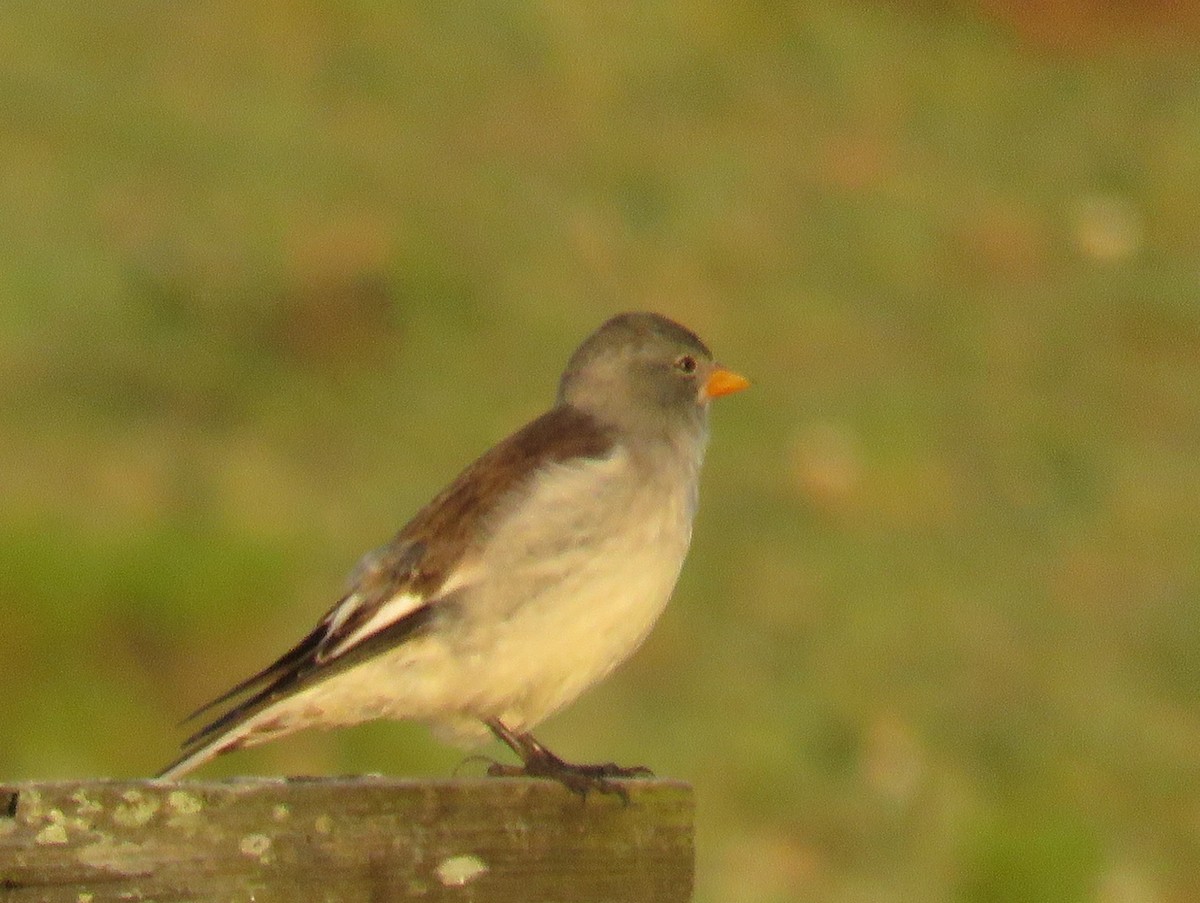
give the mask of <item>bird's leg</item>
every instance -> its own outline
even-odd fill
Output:
[[[522,761],[522,766],[511,766],[495,763],[487,769],[490,776],[518,776],[543,777],[557,780],[570,790],[584,796],[591,790],[618,795],[627,802],[627,794],[623,788],[608,779],[615,778],[652,777],[652,772],[643,766],[625,767],[612,763],[580,765],[569,763],[555,755],[528,733],[512,731],[496,718],[485,722],[495,735],[507,745]]]

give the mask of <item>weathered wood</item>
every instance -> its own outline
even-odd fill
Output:
[[[129,901],[253,901],[257,903],[392,901],[470,901],[474,903],[662,903],[691,900],[693,872],[693,798],[689,785],[667,781],[630,781],[628,805],[615,796],[591,795],[585,801],[552,781],[496,778],[443,781],[349,778],[309,780],[238,780],[218,782],[106,781],[23,783],[0,786],[0,900],[4,903],[125,903]]]

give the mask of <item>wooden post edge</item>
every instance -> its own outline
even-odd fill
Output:
[[[686,783],[661,780],[628,781],[628,803],[613,795],[590,794],[585,800],[552,781],[512,778],[429,780],[358,777],[329,779],[239,779],[220,781],[101,780],[0,784],[0,899],[7,903],[126,903],[130,901],[253,901],[259,903],[406,901],[497,903],[544,900],[589,903],[684,903],[691,900],[694,868],[693,792]]]

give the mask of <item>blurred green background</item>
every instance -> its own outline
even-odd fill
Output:
[[[565,757],[645,763],[698,787],[699,903],[807,901],[1179,901],[1200,899],[1200,16],[1188,3],[604,3],[36,2],[13,0],[0,20],[0,699],[0,778],[148,775],[174,756],[179,717],[295,642],[336,598],[345,573],[477,453],[546,406],[567,353],[607,315],[624,309],[658,309],[694,327],[755,388],[718,404],[693,551],[671,608],[636,659],[540,732]],[[415,726],[375,725],[331,735],[312,733],[219,761],[201,774],[379,771],[446,776],[462,758]]]

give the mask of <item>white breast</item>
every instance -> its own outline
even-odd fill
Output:
[[[675,585],[689,544],[694,507],[694,478],[678,469],[641,466],[620,449],[606,459],[556,467],[538,481],[539,489],[520,503],[520,515],[502,520],[489,542],[477,573],[489,575],[470,597],[474,625],[464,637],[463,674],[474,686],[466,688],[480,717],[499,717],[515,730],[526,730],[569,702],[621,663],[642,643],[665,606]],[[666,479],[650,477],[651,473],[665,473]]]

